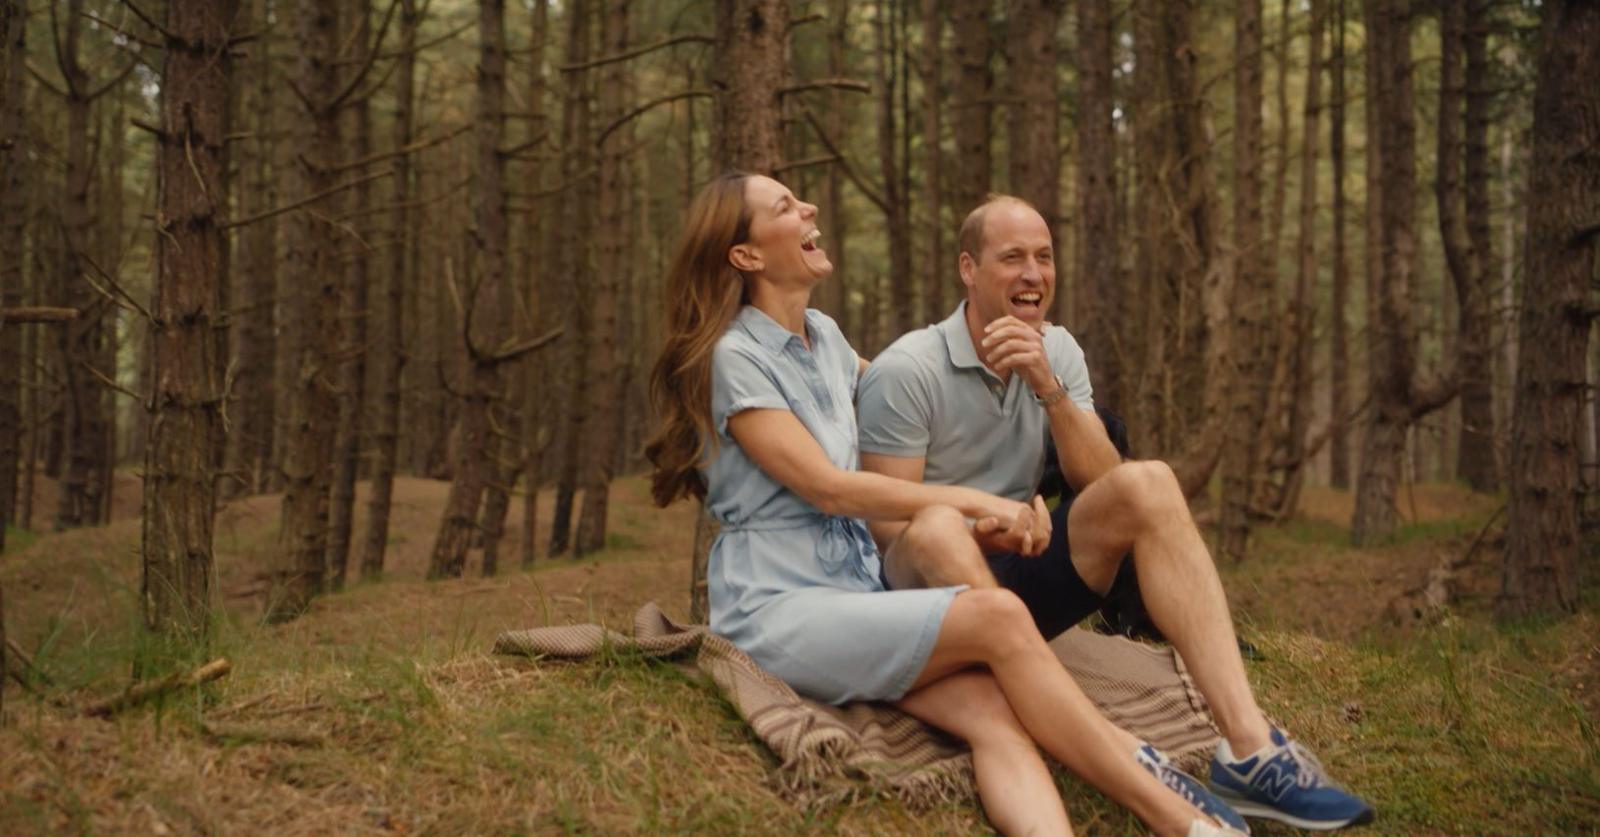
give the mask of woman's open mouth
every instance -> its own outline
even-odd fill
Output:
[[[801,243],[801,250],[808,252],[814,252],[818,250],[816,242],[821,236],[820,230],[814,228],[802,236]]]

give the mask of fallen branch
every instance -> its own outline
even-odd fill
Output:
[[[217,679],[231,672],[231,664],[224,658],[218,658],[186,674],[175,673],[157,680],[131,686],[119,695],[93,703],[83,710],[83,714],[90,717],[101,717],[105,718],[154,698],[179,689],[191,688]]]
[[[37,306],[39,307],[19,307],[0,309],[0,319],[7,323],[47,323],[69,321],[79,316],[79,311],[73,308]]]
[[[326,742],[326,736],[317,732],[281,727],[257,726],[245,724],[214,721],[201,723],[201,731],[206,735],[213,738],[248,743],[274,743],[302,747],[322,747]]]
[[[21,663],[31,673],[34,678],[47,685],[51,684],[51,680],[26,652],[8,636],[5,641],[4,651],[0,653],[9,652],[12,658]],[[31,689],[31,684],[24,680],[22,675],[15,669],[8,669],[7,673],[20,684]]]

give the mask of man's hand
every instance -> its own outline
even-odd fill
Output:
[[[973,527],[973,535],[984,554],[1011,552],[1027,557],[1034,557],[1042,553],[1049,543],[1052,532],[1052,519],[1041,495],[1035,495],[1030,505],[1012,503],[1018,510],[1008,518],[1004,513],[977,518]]]
[[[1012,315],[995,319],[985,327],[985,335],[981,342],[985,364],[999,375],[1014,370],[1023,377],[1036,396],[1042,397],[1056,390],[1059,385],[1043,345],[1042,333]]]

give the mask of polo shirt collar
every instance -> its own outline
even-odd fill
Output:
[[[758,308],[752,305],[743,305],[734,321],[762,346],[775,354],[781,353],[791,340],[798,340],[800,336],[789,331]],[[808,334],[815,334],[812,322],[812,311],[808,309],[805,313],[805,318]]]
[[[938,327],[943,333],[952,364],[958,368],[975,368],[987,370],[982,361],[978,358],[965,317],[967,302],[963,300],[952,315],[940,323]]]

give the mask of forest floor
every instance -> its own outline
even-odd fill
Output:
[[[521,502],[514,505],[500,577],[426,583],[421,576],[448,486],[416,478],[398,480],[387,577],[320,598],[306,616],[283,626],[260,623],[260,603],[281,497],[232,500],[217,514],[216,543],[223,612],[209,654],[229,658],[234,671],[213,684],[102,720],[82,717],[79,707],[126,687],[131,670],[194,665],[198,656],[159,647],[138,628],[138,482],[119,479],[115,521],[108,527],[39,536],[15,532],[0,567],[9,637],[31,653],[42,674],[27,692],[8,681],[0,740],[0,833],[217,833],[792,832],[815,829],[847,833],[987,831],[982,813],[971,801],[950,801],[922,811],[874,796],[810,811],[786,801],[773,778],[777,763],[709,686],[675,666],[630,659],[563,664],[493,656],[489,646],[501,630],[595,620],[626,630],[638,605],[653,599],[671,616],[685,615],[693,513],[686,505],[655,511],[642,479],[621,479],[614,490],[609,548],[582,561],[541,560],[532,571],[516,570]],[[1244,639],[1261,652],[1248,665],[1266,710],[1315,749],[1338,778],[1367,795],[1381,812],[1373,830],[1389,833],[1596,833],[1600,825],[1600,603],[1592,594],[1576,618],[1498,628],[1488,617],[1498,578],[1503,501],[1450,486],[1416,486],[1399,498],[1405,523],[1391,544],[1366,550],[1348,547],[1349,494],[1308,488],[1298,518],[1260,531],[1251,561],[1223,572]],[[1078,833],[1143,833],[1137,823],[1084,785],[1060,779]],[[1453,604],[1434,611],[1416,594],[1432,572],[1457,592]],[[45,484],[36,508],[52,509]]]

